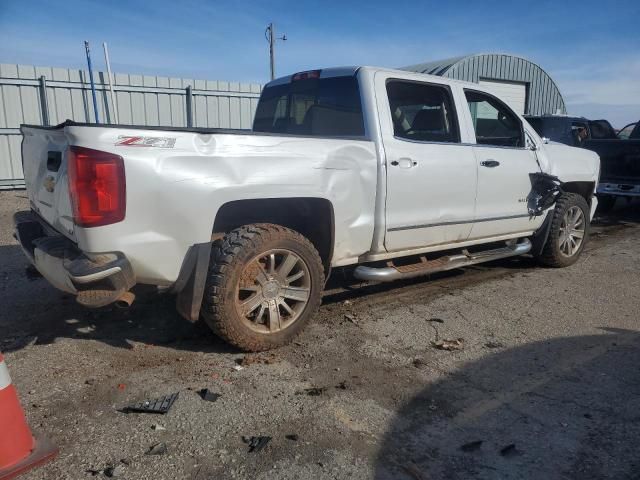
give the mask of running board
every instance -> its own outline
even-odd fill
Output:
[[[416,277],[459,268],[490,261],[526,254],[531,250],[532,244],[529,239],[525,239],[519,243],[500,248],[473,253],[466,252],[459,254],[447,256],[429,261],[422,257],[422,261],[411,265],[379,267],[358,266],[353,273],[358,280],[385,282]]]

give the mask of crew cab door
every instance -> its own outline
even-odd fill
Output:
[[[540,171],[534,151],[526,147],[524,130],[521,119],[506,104],[490,94],[474,90],[464,89],[468,107],[466,113],[475,134],[475,145],[473,149],[478,172],[475,219],[470,235],[470,240],[519,233],[529,233],[537,229],[542,223],[543,217],[530,217],[527,206],[527,198],[531,191],[531,182],[529,174]]]
[[[452,92],[448,85],[428,82],[393,78],[384,72],[377,72],[375,81],[382,139],[386,161],[386,177],[387,181],[385,246],[388,251],[403,250],[467,240],[474,218],[476,183],[476,166],[472,147],[461,145],[459,124]]]

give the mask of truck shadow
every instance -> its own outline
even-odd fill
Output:
[[[130,308],[125,310],[110,306],[97,309],[88,309],[77,304],[73,296],[57,290],[36,272],[30,269],[22,251],[17,245],[0,246],[0,256],[3,260],[0,272],[0,294],[2,301],[0,312],[0,351],[9,352],[19,350],[30,344],[50,344],[61,338],[72,338],[96,340],[117,347],[130,349],[137,343],[168,346],[181,350],[228,353],[238,352],[215,336],[205,325],[189,323],[178,315],[175,308],[175,297],[157,294],[154,289],[138,289],[136,301]]]
[[[455,373],[425,387],[399,410],[392,421],[379,447],[375,475],[375,479],[523,479],[602,479],[637,478],[640,461],[640,371],[637,367],[640,357],[640,335],[635,331],[603,328],[604,334],[563,338],[529,344],[488,355],[463,367]]]

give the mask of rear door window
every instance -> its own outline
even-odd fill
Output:
[[[394,136],[401,138],[415,141],[457,143],[460,141],[459,130],[457,124],[450,91],[445,86],[406,81],[392,80],[387,83],[387,91],[394,128]]]
[[[293,134],[313,136],[361,137],[365,135],[364,123],[358,81],[355,76],[348,76],[321,78],[310,76],[296,81],[297,74],[291,82],[264,88],[255,115],[253,131],[259,132]]]

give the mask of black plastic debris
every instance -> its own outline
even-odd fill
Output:
[[[347,386],[346,381],[343,381],[341,382],[334,387],[337,389],[346,390],[347,388]]]
[[[358,321],[355,314],[351,314],[349,313],[344,315],[344,318],[352,323],[357,326],[359,325]]]
[[[295,393],[299,395],[301,394],[305,394],[311,396],[319,396],[323,394],[327,389],[327,387],[309,387],[311,388],[307,388],[302,391],[298,391]]]
[[[460,450],[464,451],[465,452],[470,452],[478,450],[481,446],[483,442],[482,440],[478,440],[470,442],[464,444],[460,446]]]
[[[515,444],[512,443],[504,447],[500,450],[500,455],[504,456],[505,457],[512,457],[520,454],[520,453],[517,449]]]
[[[124,472],[124,466],[119,464],[115,466],[111,465],[106,468],[105,468],[103,472],[105,476],[111,478],[121,476]]]
[[[272,437],[266,436],[255,436],[247,437],[243,436],[242,439],[244,443],[248,444],[250,453],[258,452],[264,448],[270,442]]]
[[[203,400],[211,402],[215,402],[221,395],[213,392],[206,388],[201,390],[198,393]]]
[[[540,172],[529,174],[532,187],[531,191],[527,198],[527,203],[528,211],[531,216],[539,216],[556,202],[557,198],[562,192],[561,185],[561,181],[555,176]]]
[[[176,392],[176,393],[154,399],[141,402],[125,407],[122,411],[125,413],[153,413],[164,414],[168,412],[178,397],[180,392]]]
[[[444,323],[444,320],[440,318],[434,317],[433,318],[429,318],[427,321],[435,323]]]
[[[297,441],[299,440],[299,436],[296,434],[289,434],[285,435],[285,438],[291,441]]]
[[[165,443],[159,443],[152,445],[145,454],[148,455],[163,455],[167,453],[167,448]]]

